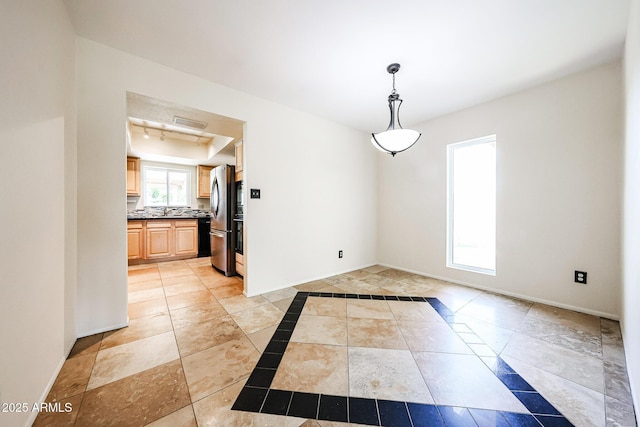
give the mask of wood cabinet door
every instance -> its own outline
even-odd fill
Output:
[[[152,228],[147,227],[146,240],[146,258],[158,258],[172,256],[173,245],[172,232],[172,226],[162,227],[156,225]]]
[[[235,144],[235,181],[237,182],[243,180],[243,141],[240,141]]]
[[[197,226],[179,226],[176,223],[175,234],[175,255],[197,255],[198,251],[198,231]]]
[[[145,255],[144,247],[145,239],[145,235],[143,226],[141,222],[136,222],[128,224],[127,236],[128,248],[128,260],[137,259],[144,259]]]
[[[197,167],[197,198],[210,198],[210,172],[213,168],[209,166],[199,165]]]
[[[127,157],[127,196],[140,196],[141,193],[140,188],[140,158]]]

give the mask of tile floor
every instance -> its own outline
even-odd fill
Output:
[[[34,426],[121,426],[306,426],[388,425],[507,426],[533,425],[636,426],[618,322],[506,297],[384,267],[375,266],[251,298],[243,296],[240,278],[227,278],[212,269],[207,258],[129,267],[129,327],[77,340],[46,400],[72,404],[72,412],[40,414]]]

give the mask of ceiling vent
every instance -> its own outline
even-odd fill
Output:
[[[180,126],[196,129],[203,130],[207,127],[208,123],[200,122],[195,120],[174,116],[173,119],[173,124]]]

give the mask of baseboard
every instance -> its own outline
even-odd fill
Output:
[[[71,350],[70,347],[67,352],[65,348],[65,351],[64,355],[61,359],[56,367],[52,376],[48,382],[40,398],[37,403],[45,402],[47,397],[51,390]],[[25,426],[30,426],[34,423],[37,416],[38,416],[39,412],[35,411],[30,411],[29,417]],[[36,402],[32,402],[31,405],[32,405]]]
[[[555,307],[574,311],[595,316],[618,321],[620,320],[620,316],[613,314],[571,305],[545,299],[503,290],[475,284],[470,282],[462,281],[448,277],[434,275],[423,272],[391,265],[380,263],[379,265],[399,270],[434,278],[440,280],[442,280],[456,284],[494,293],[533,302],[540,303]]]

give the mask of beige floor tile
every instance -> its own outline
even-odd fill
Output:
[[[452,295],[469,300],[475,299],[477,297],[485,293],[484,291],[477,289],[456,284],[450,282],[440,281],[436,282],[438,283],[434,283],[433,290],[439,292],[446,294]]]
[[[374,294],[378,290],[378,286],[371,284],[358,280],[353,280],[355,281],[345,284],[336,284],[335,287],[342,290],[338,293],[344,293],[365,294],[363,295]]]
[[[505,355],[504,360],[514,369],[531,385],[548,400],[566,417],[576,426],[590,426],[605,427],[605,404],[603,395],[588,388],[510,357]]]
[[[208,289],[204,288],[203,290],[192,292],[183,293],[167,297],[167,303],[170,310],[175,310],[177,309],[195,305],[206,304],[218,301]]]
[[[376,300],[363,300],[347,299],[347,316],[351,317],[377,319],[395,319],[386,301]]]
[[[226,315],[215,319],[189,325],[185,327],[175,329],[176,338],[181,357],[196,353],[223,343],[241,338],[244,334],[234,320],[230,316]]]
[[[167,298],[187,293],[202,291],[208,291],[207,287],[199,280],[190,280],[182,283],[171,285],[164,285],[164,291]]]
[[[405,401],[433,404],[433,399],[410,351],[402,350],[349,347],[348,351],[349,361],[349,395],[357,397]]]
[[[218,272],[218,276],[202,277],[203,282],[208,288],[213,289],[218,287],[229,286],[227,285],[243,286],[243,279],[237,276],[227,277],[219,273]]]
[[[34,425],[66,425],[77,421],[77,425],[195,425],[196,418],[201,425],[309,427],[344,427],[349,424],[231,411],[230,407],[275,332],[277,324],[299,290],[386,295],[417,295],[435,297],[456,313],[456,324],[449,327],[428,303],[308,297],[272,387],[276,388],[333,394],[410,400],[522,411],[515,399],[486,367],[495,357],[478,357],[483,354],[500,353],[516,370],[577,426],[629,425],[630,402],[622,339],[618,323],[544,305],[530,303],[439,280],[381,266],[373,266],[248,299],[243,294],[243,278],[225,276],[211,268],[209,257],[165,263],[129,266],[130,327],[78,340],[47,399],[74,403],[72,414],[41,414]],[[178,352],[183,358],[158,365],[165,356]],[[410,358],[403,342],[414,351]],[[176,339],[162,341],[162,335]]]
[[[128,306],[128,314],[130,319],[140,318],[143,317],[157,315],[161,313],[168,313],[168,309],[165,298],[160,298],[156,299],[144,301],[134,303],[130,303]]]
[[[520,325],[517,330],[518,333],[537,338],[593,357],[602,358],[603,351],[602,346],[602,338],[600,333],[594,334],[585,330],[577,330],[567,326],[562,322],[551,322],[539,317],[535,317],[527,315]]]
[[[178,351],[173,331],[164,333],[107,349],[98,352],[88,385],[87,391],[101,386],[124,378],[163,364],[179,358]]]
[[[138,283],[156,280],[160,280],[160,274],[157,267],[152,269],[136,270],[132,271],[130,270],[128,274],[128,284],[130,285]]]
[[[392,312],[395,319],[400,320],[406,320],[436,322],[440,322],[444,323],[444,321],[440,315],[432,308],[430,304],[422,302],[394,301],[387,301],[388,306]]]
[[[332,284],[324,280],[317,280],[315,281],[309,282],[294,286],[294,288],[298,290],[298,291],[313,292],[325,287],[329,285],[331,285]]]
[[[205,281],[205,285],[209,288],[212,293],[217,299],[221,299],[228,298],[236,296],[242,296],[244,291],[244,286],[241,282],[235,281],[226,284],[213,287],[208,285]]]
[[[83,355],[79,355],[66,360],[51,389],[47,397],[47,402],[57,402],[85,392],[96,358],[97,353],[88,353]]]
[[[545,320],[554,324],[564,326],[579,331],[584,331],[591,335],[601,335],[600,318],[595,316],[538,303],[534,303],[526,316],[529,317]]]
[[[175,361],[160,365],[136,374],[88,391],[85,395],[81,405],[77,420],[77,426],[125,426],[144,425],[154,421],[190,404],[186,383],[180,361]]]
[[[408,347],[398,326],[395,320],[383,319],[348,318],[348,342],[350,347],[363,347],[385,349],[393,349],[408,350]]]
[[[384,266],[378,265],[372,265],[361,270],[371,273],[376,274],[389,268]]]
[[[297,289],[291,288],[285,288],[283,289],[267,293],[262,296],[269,301],[273,302],[289,298],[295,297],[298,291]]]
[[[472,350],[454,333],[448,325],[440,322],[425,322],[399,321],[398,324],[407,344],[412,351],[425,351],[451,353],[472,354]]]
[[[183,328],[187,326],[196,324],[223,317],[228,314],[218,302],[208,302],[210,303],[201,304],[178,309],[169,311],[171,316],[174,329]]]
[[[226,311],[230,314],[242,311],[259,306],[260,305],[268,303],[268,301],[261,296],[256,296],[248,298],[242,295],[219,299],[219,303],[224,307]]]
[[[529,412],[522,404],[479,358],[474,355],[451,354],[422,352],[413,352],[416,362],[437,405],[463,406],[486,409],[525,413]]]
[[[409,279],[410,278],[414,276],[415,274],[400,270],[392,268],[388,268],[386,269],[378,272],[377,274],[381,276],[391,278],[395,280]]]
[[[288,390],[346,396],[348,392],[348,364],[347,347],[316,344],[296,343],[289,343],[272,383],[272,388]]]
[[[245,334],[249,334],[277,324],[282,320],[284,313],[272,304],[267,302],[265,303],[249,309],[237,312],[233,312],[231,315],[236,322],[244,332]]]
[[[192,405],[188,405],[183,408],[178,410],[155,421],[147,425],[147,427],[198,427]]]
[[[356,270],[346,273],[345,274],[345,275],[353,278],[360,279],[365,278],[372,275],[373,273],[364,269],[360,269],[362,270]]]
[[[323,316],[301,315],[295,328],[290,340],[291,342],[310,343],[334,345],[347,346],[347,321],[345,317]]]
[[[456,318],[461,318],[470,330],[474,332],[480,339],[497,353],[501,353],[514,332],[513,330],[502,328],[490,323],[485,322],[475,319],[463,316],[456,316]]]
[[[273,326],[265,328],[256,332],[247,335],[256,348],[261,354],[264,350],[269,343],[272,337],[276,330],[278,325],[273,325]]]
[[[59,401],[60,406],[64,410],[60,412],[53,411],[49,412],[40,412],[32,426],[33,427],[43,427],[74,426],[76,421],[84,394],[81,393]],[[66,413],[67,405],[70,405],[70,411]]]
[[[502,354],[521,361],[582,385],[600,393],[604,393],[604,367],[601,359],[588,356],[545,341],[520,334],[515,332]]]
[[[456,313],[488,322],[509,329],[517,329],[524,319],[533,303],[494,294],[483,293],[474,299],[458,311]]]
[[[197,283],[199,284],[204,282],[200,279],[197,275],[191,271],[184,274],[176,276],[164,277],[162,279],[163,286],[167,287],[168,286],[172,286],[189,283]]]
[[[232,411],[231,407],[235,401],[243,386],[244,380],[231,385],[196,402],[193,405],[199,427],[233,427],[237,426],[248,427],[257,427],[284,426],[285,417],[267,414],[261,414],[239,411]]]
[[[302,311],[302,314],[309,315],[329,316],[342,317],[346,317],[346,299],[337,298],[308,297]]]
[[[293,298],[286,298],[273,302],[272,303],[272,304],[282,311],[287,312],[293,300]]]
[[[395,295],[418,296],[429,296],[430,292],[433,287],[431,284],[426,283],[406,282],[399,281],[394,284],[388,285],[383,286],[383,289],[390,291]]]
[[[128,327],[123,328],[105,333],[102,342],[101,350],[103,350],[120,345],[167,332],[172,331],[173,329],[170,317],[168,313],[162,312],[155,315],[140,318],[130,319]]]
[[[158,268],[163,279],[165,278],[183,275],[188,274],[193,274],[193,270],[189,266],[183,259],[178,261],[164,262],[158,264]]]
[[[158,279],[140,282],[134,283],[130,283],[128,286],[128,292],[133,292],[140,291],[157,288],[162,288],[162,280],[158,278]]]
[[[160,298],[164,298],[164,291],[162,287],[155,287],[150,289],[128,292],[128,302],[133,303],[155,299]]]
[[[192,402],[195,402],[230,385],[248,377],[252,371],[259,358],[259,354],[253,345],[245,336],[188,356],[182,359],[184,370]]]

